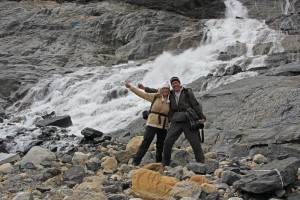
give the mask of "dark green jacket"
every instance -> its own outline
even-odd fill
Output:
[[[190,88],[181,88],[181,93],[178,104],[176,102],[176,96],[174,90],[172,90],[171,89],[169,98],[170,100],[170,113],[169,117],[171,122],[181,122],[188,121],[188,119],[186,115],[185,116],[185,111],[190,107],[194,109],[200,119],[206,119],[205,115],[204,115],[202,110],[202,106],[196,99],[193,92]],[[151,92],[157,92],[157,89],[156,89],[145,87],[145,91],[150,93]]]

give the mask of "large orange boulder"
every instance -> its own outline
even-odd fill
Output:
[[[137,196],[143,199],[147,199],[151,200],[153,199],[158,200],[162,199],[161,200],[165,199],[170,196],[170,192],[175,184],[180,181],[179,180],[173,177],[163,176],[158,172],[156,171],[162,171],[162,165],[157,163],[153,163],[151,164],[144,166],[146,167],[141,168],[134,173],[132,177],[132,193]]]

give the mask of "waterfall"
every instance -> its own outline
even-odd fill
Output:
[[[289,13],[294,13],[295,11],[295,6],[294,8],[295,3],[299,0],[292,0],[292,2],[288,1],[290,0],[285,0],[285,4],[283,9],[282,7],[282,14],[287,15],[291,14]],[[282,6],[283,8],[283,5]]]
[[[141,117],[141,112],[145,109],[149,108],[150,103],[136,96],[127,90],[124,86],[125,79],[134,85],[140,82],[152,87],[157,87],[166,80],[173,76],[178,76],[183,84],[189,83],[197,79],[210,73],[214,73],[219,66],[231,67],[235,64],[242,65],[246,65],[245,70],[262,65],[266,56],[258,55],[253,55],[253,46],[258,43],[267,42],[274,43],[273,49],[269,50],[275,52],[280,50],[275,43],[280,40],[281,34],[268,28],[265,23],[254,19],[247,19],[247,10],[241,3],[236,0],[225,0],[226,8],[226,19],[220,19],[208,20],[206,24],[206,38],[197,49],[190,49],[178,55],[174,55],[168,52],[165,52],[153,61],[140,65],[134,62],[110,67],[105,67],[101,66],[97,67],[82,68],[73,73],[62,75],[58,75],[39,81],[36,86],[31,89],[23,100],[11,108],[11,112],[17,112],[19,116],[25,118],[19,126],[33,127],[35,120],[39,119],[41,115],[54,111],[58,115],[70,115],[73,122],[73,126],[69,128],[71,134],[80,135],[81,130],[86,127],[93,128],[107,133],[121,129],[136,119]],[[230,60],[226,61],[222,61],[217,58],[221,52],[226,52],[229,47],[234,47],[242,43],[245,47],[245,52]],[[234,81],[249,76],[255,76],[255,72],[245,72],[232,76],[230,81]],[[1,137],[10,133],[4,132]],[[217,85],[211,85],[211,87],[217,87]],[[29,107],[25,106],[32,102]]]

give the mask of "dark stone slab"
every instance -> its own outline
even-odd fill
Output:
[[[283,160],[276,160],[261,167],[257,167],[252,170],[249,174],[244,176],[238,181],[233,184],[234,188],[253,193],[260,194],[277,191],[294,182],[297,178],[297,171],[300,166],[300,159],[294,158],[288,158]]]
[[[36,126],[38,127],[53,126],[64,127],[68,127],[72,125],[71,117],[68,115],[64,116],[59,116],[47,119],[41,120],[35,123]]]
[[[92,128],[87,127],[85,128],[81,131],[82,136],[83,134],[84,136],[84,138],[88,140],[93,140],[95,138],[101,137],[103,136],[103,132],[97,130]]]

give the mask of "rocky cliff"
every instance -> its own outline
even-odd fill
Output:
[[[69,1],[65,2],[43,1],[2,1],[0,3],[0,124],[4,119],[10,121],[4,126],[13,126],[15,121],[6,110],[9,106],[23,98],[32,87],[41,79],[57,74],[68,74],[82,67],[103,66],[109,67],[113,65],[135,60],[140,64],[154,59],[166,50],[177,55],[187,49],[199,47],[206,39],[205,22],[211,18],[219,19],[225,16],[225,6],[222,0],[207,1],[203,0],[165,1],[161,0],[141,1],[130,0],[102,1]],[[216,169],[225,157],[231,159],[226,165],[237,170],[236,158],[252,159],[254,155],[261,154],[275,162],[274,166],[280,166],[276,161],[291,157],[300,158],[300,75],[300,2],[296,0],[291,2],[282,0],[256,1],[240,0],[248,10],[248,16],[259,20],[283,34],[282,40],[276,41],[281,50],[274,53],[270,50],[275,44],[266,42],[262,39],[253,45],[253,55],[266,55],[264,66],[248,69],[246,65],[253,61],[245,59],[242,64],[226,69],[221,65],[218,69],[205,77],[201,77],[188,85],[195,91],[197,99],[201,102],[208,120],[205,126],[205,142],[202,147],[207,152],[215,152],[217,161],[206,166]],[[33,146],[41,145],[53,151],[67,152],[64,163],[71,163],[70,154],[81,150],[87,153],[85,147],[74,148],[70,143],[78,140],[64,135],[64,129],[50,128],[41,128],[43,134],[32,138],[19,139],[33,130],[20,130],[12,137],[0,140],[0,152],[8,153],[16,143],[24,143],[24,149],[14,149],[14,153],[18,152],[23,156]],[[108,150],[103,147],[100,158],[116,153],[116,149],[121,148],[134,136],[143,133],[144,121],[140,119],[131,123],[125,128],[93,142],[105,146],[114,145]],[[236,45],[220,53],[218,58],[223,61],[232,59],[243,54],[245,45],[237,41]],[[189,146],[183,136],[176,144],[180,148],[173,165],[178,165],[192,160],[184,149]],[[255,178],[247,177],[236,184],[237,189],[252,193],[257,189]],[[266,175],[274,178],[271,192],[285,188],[285,184],[280,185],[275,171]],[[71,175],[84,173],[76,167],[70,175],[64,175],[63,179],[70,188],[78,182],[67,180]],[[251,71],[258,75],[233,82],[236,74]],[[289,160],[293,166],[291,170],[287,161],[283,167],[284,172],[294,171],[300,167],[294,158]],[[288,184],[294,183],[293,188],[286,188],[285,193],[298,187],[295,178],[290,179],[285,173]],[[57,171],[49,170],[43,179],[51,179]],[[94,167],[105,161],[92,161],[89,167],[96,171]],[[23,169],[31,169],[32,166],[22,165],[17,171]],[[203,166],[197,166],[192,170],[199,173],[198,168],[208,170]],[[114,168],[100,172],[106,174],[113,173]],[[184,169],[180,169],[180,179],[184,179]],[[247,182],[253,182],[253,188],[245,186]],[[230,185],[237,180],[222,181]],[[121,157],[126,157],[127,153],[119,151]],[[236,178],[236,174],[229,174],[227,178]],[[128,163],[128,159],[119,161],[120,164]],[[266,186],[260,193],[269,192]],[[144,162],[152,161],[148,155]],[[250,165],[243,165],[242,172]],[[114,189],[106,188],[112,194]],[[89,150],[96,151],[93,145]],[[62,196],[56,193],[57,200]],[[112,143],[105,143],[112,138]],[[79,154],[80,159],[86,155]],[[49,188],[38,188],[43,191]],[[0,181],[10,179],[5,177]],[[62,184],[57,182],[52,184],[57,185]],[[82,174],[80,183],[85,175]],[[114,184],[107,184],[110,188]],[[86,162],[81,159],[79,163]],[[54,166],[60,165],[54,162]],[[217,163],[217,167],[211,167]],[[62,180],[62,176],[56,179]],[[240,15],[235,18],[241,19]],[[124,144],[118,146],[119,142]]]

